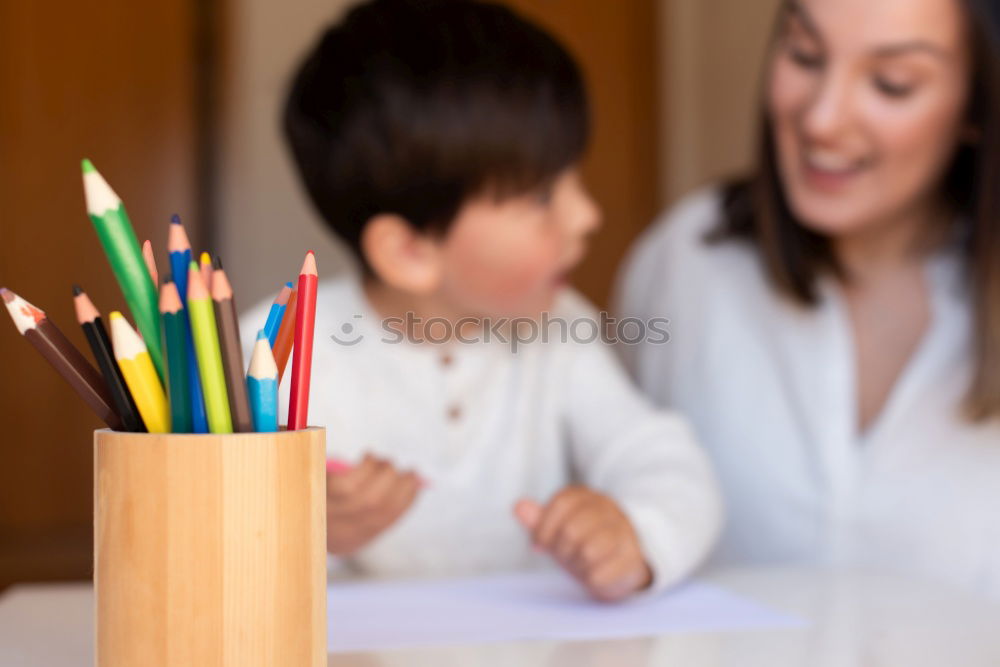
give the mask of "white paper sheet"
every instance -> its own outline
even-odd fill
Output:
[[[549,571],[485,576],[468,579],[406,582],[390,581],[334,583],[328,590],[328,635],[330,652],[349,652],[536,639],[567,640],[630,638],[674,633],[800,627],[803,622],[712,585],[693,582],[659,596],[640,598],[617,604],[604,604],[590,600],[575,582],[559,571]]]

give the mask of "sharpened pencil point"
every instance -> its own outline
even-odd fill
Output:
[[[0,289],[0,296],[4,301],[4,302],[8,303],[14,300],[14,295],[11,291],[4,287]]]
[[[257,335],[256,340],[268,339],[267,335],[263,329],[259,329]]]
[[[72,285],[72,292],[74,296],[78,296],[83,293],[83,290],[79,285],[76,284]]]
[[[213,263],[213,267],[218,270],[222,270],[223,268],[222,261],[221,263],[221,258],[217,255],[214,259]]]
[[[286,282],[286,286],[291,289],[294,288],[294,284],[290,281],[288,282]]]
[[[317,275],[317,269],[315,257],[313,252],[309,251],[306,256],[299,275]]]
[[[120,311],[112,311],[109,315],[109,320],[114,320],[125,319]]]
[[[81,163],[82,167],[82,173],[86,174],[91,173],[96,171],[96,169],[88,158],[83,158]]]
[[[177,224],[177,225],[181,224],[181,220],[178,214],[174,213],[171,217],[171,223],[173,224]]]

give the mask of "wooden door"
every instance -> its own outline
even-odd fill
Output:
[[[593,129],[591,145],[583,163],[583,176],[604,213],[604,224],[593,240],[589,254],[574,276],[574,284],[600,307],[606,306],[618,265],[632,241],[656,215],[659,202],[657,187],[663,180],[658,171],[658,130],[660,123],[657,88],[659,83],[657,41],[657,0],[503,0],[509,5],[553,32],[579,61],[586,77],[593,110]]]
[[[164,264],[167,223],[172,212],[184,214],[194,237],[198,239],[198,137],[199,133],[197,0],[111,0],[51,3],[32,0],[0,0],[0,267],[0,282],[47,312],[69,338],[91,356],[72,312],[71,284],[81,283],[104,314],[125,305],[85,212],[80,173],[80,158],[89,157],[124,199],[140,239],[152,239]],[[0,588],[17,580],[89,578],[91,571],[92,475],[92,430],[102,425],[18,333],[5,313],[0,316],[0,404],[4,420],[0,435]]]

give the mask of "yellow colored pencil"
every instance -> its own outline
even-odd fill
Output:
[[[120,312],[114,310],[110,315],[110,331],[114,355],[130,392],[148,431],[152,433],[169,433],[171,429],[169,405],[162,384],[156,371],[146,345]]]
[[[201,277],[206,289],[210,294],[212,289],[213,269],[211,255],[207,252],[202,252],[199,259],[200,264],[199,268]]]

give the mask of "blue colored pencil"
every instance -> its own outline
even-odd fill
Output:
[[[290,281],[281,290],[270,308],[264,328],[264,332],[269,341],[269,345],[273,348],[281,324],[284,316],[291,292],[294,286]]]
[[[278,430],[278,370],[264,330],[259,330],[247,374],[247,387],[255,432],[274,432]]]
[[[179,217],[176,213],[172,216],[168,241],[169,259],[174,280],[184,308],[183,314],[187,334],[186,339],[186,352],[188,367],[189,394],[192,405],[191,413],[193,433],[208,433],[208,423],[200,377],[187,308],[187,293],[188,269],[192,254],[190,243]]]

